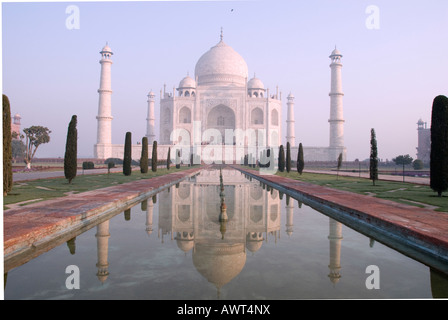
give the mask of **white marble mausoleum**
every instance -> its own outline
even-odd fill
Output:
[[[221,31],[220,41],[203,54],[196,63],[194,76],[186,75],[172,91],[167,91],[166,86],[160,91],[159,119],[155,119],[156,95],[152,91],[147,95],[146,130],[150,152],[154,141],[158,142],[158,159],[166,159],[168,148],[171,148],[171,158],[174,159],[177,149],[181,150],[183,162],[189,161],[191,154],[198,155],[202,162],[211,163],[239,163],[245,154],[252,154],[257,158],[266,147],[278,150],[279,145],[290,142],[293,161],[297,156],[298,142],[306,141],[306,137],[295,138],[294,99],[292,92],[287,96],[286,137],[282,140],[282,94],[277,87],[271,92],[256,75],[249,78],[249,68],[243,57],[224,41]],[[344,143],[341,67],[341,53],[336,49],[330,55],[331,65],[330,118],[330,138],[328,147],[313,147],[303,146],[305,161],[335,161],[341,152],[346,159],[346,150]],[[94,157],[99,159],[116,158],[123,158],[124,144],[113,144],[111,140],[112,132],[111,74],[112,52],[107,44],[101,51],[101,73],[99,95],[97,142],[94,147]],[[141,144],[132,145],[132,158],[138,160],[141,155]],[[157,136],[155,122],[159,123],[159,131]]]

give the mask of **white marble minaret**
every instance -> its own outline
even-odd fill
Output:
[[[105,159],[110,158],[112,143],[111,139],[112,133],[112,128],[111,126],[113,118],[111,114],[111,97],[112,93],[111,86],[111,68],[112,62],[111,57],[113,53],[108,45],[106,44],[100,53],[101,57],[100,63],[101,67],[100,87],[98,90],[99,96],[99,100],[97,120],[97,143],[94,147],[94,158]]]
[[[330,98],[330,117],[329,121],[330,127],[330,139],[329,143],[330,153],[330,158],[336,160],[340,153],[343,152],[343,159],[346,159],[346,150],[344,146],[344,124],[345,120],[343,118],[343,104],[342,79],[341,74],[342,64],[341,62],[342,54],[335,48],[329,57],[331,60],[330,69],[331,67],[331,90],[329,94]]]
[[[287,103],[288,108],[287,112],[287,132],[286,141],[289,142],[291,147],[295,146],[295,130],[294,109],[294,96],[290,93],[287,98],[288,102]]]
[[[148,139],[148,145],[152,145],[155,139],[155,117],[154,112],[155,94],[151,91],[148,95],[148,103],[147,124],[147,133],[146,135]]]

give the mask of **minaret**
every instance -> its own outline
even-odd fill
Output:
[[[152,145],[155,139],[155,122],[154,109],[155,95],[151,90],[148,95],[148,103],[147,124],[147,133],[146,135],[148,139],[148,145]]]
[[[106,159],[111,156],[111,137],[112,133],[111,124],[113,118],[111,114],[111,97],[112,93],[111,86],[111,68],[112,62],[111,57],[113,53],[108,45],[106,44],[100,53],[102,58],[99,62],[101,66],[100,88],[98,89],[99,97],[98,113],[97,118],[98,122],[97,127],[97,143],[94,148],[94,154],[95,158]]]
[[[294,96],[290,93],[287,98],[288,100],[287,104],[288,108],[287,119],[287,137],[286,135],[287,142],[289,142],[291,147],[295,147],[295,136],[294,132],[295,130],[294,109]]]
[[[335,48],[329,57],[331,60],[330,69],[331,67],[331,90],[329,94],[330,98],[330,119],[328,120],[330,124],[330,140],[329,144],[330,150],[330,160],[336,160],[341,151],[343,154],[343,159],[345,159],[344,134],[343,104],[342,79],[341,74],[342,64],[341,62],[342,54]]]

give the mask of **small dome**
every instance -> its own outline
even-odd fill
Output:
[[[287,98],[290,99],[294,99],[294,95],[291,93],[290,92]]]
[[[107,43],[106,44],[103,48],[100,53],[107,53],[105,52],[112,54],[113,54],[110,47],[109,47]]]
[[[179,84],[179,88],[196,88],[196,81],[195,83],[194,79],[187,75],[186,77],[181,80]]]
[[[177,239],[177,244],[178,248],[182,250],[182,251],[186,253],[192,250],[194,246],[194,241],[191,239],[183,240],[185,239]]]
[[[342,55],[340,51],[335,47],[335,48],[332,52],[330,56],[330,57],[335,56],[341,56],[342,58]]]
[[[249,80],[248,85],[248,89],[264,89],[264,85],[261,80],[257,78],[254,76],[253,78]]]

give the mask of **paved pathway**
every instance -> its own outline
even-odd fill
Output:
[[[21,181],[41,179],[54,178],[64,177],[64,171],[62,170],[60,171],[39,171],[19,172],[13,173],[13,182]],[[103,168],[101,169],[90,169],[86,170],[78,169],[77,175],[90,174],[100,174],[107,173],[107,168]],[[121,172],[123,169],[120,167],[116,168],[111,168],[110,172]]]

